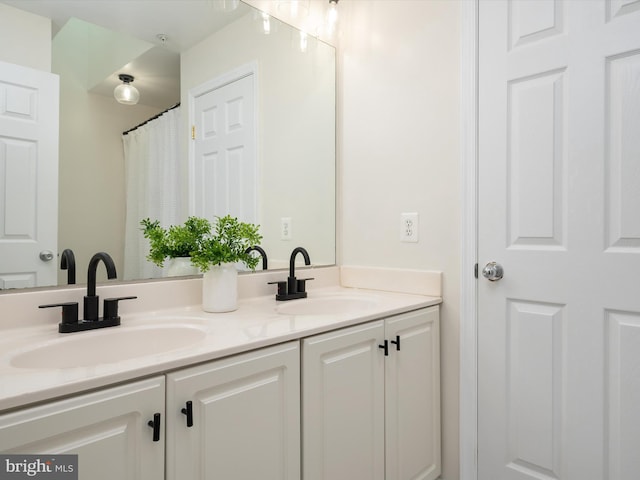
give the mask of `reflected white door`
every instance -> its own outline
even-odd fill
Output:
[[[58,141],[59,79],[56,75],[0,61],[0,289],[55,285],[57,281],[58,164]],[[42,251],[44,260],[40,257]]]
[[[478,344],[478,478],[482,480],[562,479],[567,480],[635,480],[640,476],[640,220],[640,2],[628,0],[479,1],[480,24],[479,183],[479,267],[496,260],[505,268],[501,281],[478,280],[479,307]]]
[[[193,124],[193,164],[191,192],[193,214],[211,219],[216,216],[231,215],[244,222],[257,223],[257,166],[255,140],[254,74],[250,73],[229,81],[221,81],[215,80],[195,89],[192,112]]]

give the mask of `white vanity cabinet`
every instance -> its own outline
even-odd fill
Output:
[[[78,454],[79,480],[158,480],[164,477],[164,436],[161,422],[157,441],[153,441],[153,428],[148,426],[148,422],[153,420],[155,414],[160,414],[160,421],[164,421],[165,385],[164,375],[153,378],[53,402],[0,415],[0,451],[4,453],[33,454]]]
[[[167,375],[167,480],[257,479],[264,480],[298,480],[300,475],[300,365],[299,342],[295,341],[181,370]]]
[[[272,480],[382,480],[435,479],[440,473],[439,308],[433,306],[289,341],[193,365],[184,364],[178,369],[162,372],[157,369],[155,376],[18,409],[0,414],[0,452],[24,454],[78,454],[80,480],[242,480],[249,479]],[[152,423],[156,415],[161,419],[155,440]],[[65,375],[65,370],[53,370],[46,375]]]
[[[436,479],[441,473],[440,443],[439,308],[431,307],[393,317],[323,334],[305,339],[302,346],[303,480],[332,480],[338,478],[382,480]]]

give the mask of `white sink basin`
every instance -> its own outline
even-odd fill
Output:
[[[378,302],[375,298],[356,296],[328,296],[326,297],[321,297],[293,300],[282,303],[276,307],[277,313],[288,315],[329,315],[352,314],[361,312],[365,312],[377,306]]]
[[[110,327],[89,332],[70,333],[65,336],[21,351],[12,356],[10,363],[15,368],[44,368],[53,369],[94,366],[163,353],[187,347],[206,337],[206,332],[197,326],[172,324],[174,325],[150,325],[130,327]]]

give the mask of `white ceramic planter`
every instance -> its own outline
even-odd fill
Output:
[[[205,312],[227,312],[236,310],[238,307],[238,273],[233,263],[225,263],[221,265],[211,267],[208,271],[203,274],[203,284],[202,307]]]
[[[166,273],[168,277],[185,276],[195,275],[199,274],[199,268],[191,264],[191,257],[178,257],[176,258],[172,258],[167,261]]]

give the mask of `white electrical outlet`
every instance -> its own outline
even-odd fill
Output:
[[[417,213],[401,213],[400,236],[400,242],[418,242],[419,217]]]
[[[292,240],[292,221],[291,217],[282,217],[281,220],[281,240]]]

